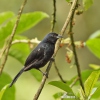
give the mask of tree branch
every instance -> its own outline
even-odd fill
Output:
[[[28,43],[33,44],[34,43],[39,44],[41,42],[36,38],[34,39],[28,40],[22,39],[24,40],[15,40],[12,42],[12,46],[13,44],[22,43]]]
[[[0,69],[0,73],[1,75],[3,70],[8,57],[9,50],[11,46],[12,41],[16,31],[20,18],[24,7],[27,1],[28,0],[24,0],[24,1],[21,6],[18,14],[17,19],[14,26],[11,34],[9,38],[8,39],[8,43],[5,45],[4,46],[3,50],[5,51],[2,53],[5,53],[3,62],[1,64]]]
[[[63,83],[67,83],[66,82],[62,77],[59,71],[59,69],[58,69],[56,64],[54,60],[54,66],[58,75],[60,79]]]
[[[77,69],[77,71],[79,79],[80,84],[83,90],[84,90],[84,86],[82,80],[81,72],[80,65],[79,64],[77,55],[74,42],[74,39],[72,31],[73,24],[72,26],[73,16],[72,19],[70,23],[69,36],[70,34],[71,43],[73,51],[75,62]],[[74,17],[74,14],[73,15]]]
[[[79,79],[80,84],[83,90],[84,90],[84,86],[82,81],[81,72],[80,65],[79,64],[77,55],[75,47],[73,34],[72,30],[73,26],[73,21],[75,10],[77,6],[78,3],[76,3],[75,9],[73,9],[72,17],[71,18],[70,22],[69,33],[72,47],[74,56],[75,62],[77,69],[77,71]]]
[[[51,32],[53,32],[55,27],[56,19],[56,0],[53,0],[53,12],[52,16],[52,20],[51,24],[52,22],[51,27]]]

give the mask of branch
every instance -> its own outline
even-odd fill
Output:
[[[24,0],[24,1],[21,6],[18,14],[17,19],[14,26],[11,34],[9,38],[8,39],[8,43],[4,46],[3,50],[4,50],[3,54],[5,51],[4,59],[2,63],[1,62],[0,70],[0,74],[1,74],[3,70],[8,57],[9,50],[11,46],[12,41],[16,31],[20,18],[24,7],[27,1],[28,0]]]
[[[53,32],[55,27],[56,19],[56,0],[53,0],[53,9],[52,20],[51,31]]]
[[[77,67],[77,71],[79,79],[80,84],[83,90],[84,90],[84,86],[82,80],[81,72],[80,65],[79,64],[77,55],[75,47],[73,34],[72,30],[73,26],[72,23],[73,25],[73,21],[75,9],[73,9],[73,13],[70,21],[69,33],[72,47],[75,61],[75,63]],[[77,5],[76,6],[77,8]]]
[[[72,5],[70,9],[69,13],[64,24],[64,26],[63,26],[60,34],[63,36],[66,30],[66,28],[67,28],[70,21],[76,8],[78,0],[73,0]],[[56,44],[56,47],[54,55],[55,58],[56,54],[58,51],[60,47],[59,47],[61,40],[62,39],[59,39]]]
[[[69,23],[74,12],[73,8],[74,9],[75,9],[77,5],[78,0],[74,0],[71,7],[67,18],[63,27],[61,31],[61,35],[63,35]],[[43,88],[46,81],[47,77],[44,75],[39,88],[38,89],[35,95],[33,100],[37,100]],[[55,52],[53,56],[51,57],[54,59],[59,49],[59,45],[60,45],[61,40],[60,38],[56,44],[55,48]],[[46,72],[48,76],[48,74],[50,69],[53,61],[51,60],[50,59],[49,65],[47,67]]]
[[[59,69],[58,69],[56,64],[54,60],[54,66],[58,75],[60,79],[63,83],[67,83],[66,82],[62,77],[59,71]]]
[[[33,44],[34,43],[39,44],[41,42],[36,38],[34,39],[28,40],[22,39],[24,40],[15,40],[12,42],[12,46],[13,44],[22,43],[26,43]]]
[[[54,8],[53,12],[52,16],[53,14],[52,20],[51,31],[53,32],[55,27],[56,19],[56,0],[53,0],[53,8],[54,6],[53,10]],[[55,62],[54,60],[54,66],[57,73],[62,82],[66,83],[66,81],[62,78],[61,74],[60,74]]]
[[[71,88],[74,86],[79,79],[79,77],[76,77],[70,85]]]

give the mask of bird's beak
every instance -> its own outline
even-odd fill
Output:
[[[59,38],[63,38],[63,36],[59,35],[57,36],[58,40]]]

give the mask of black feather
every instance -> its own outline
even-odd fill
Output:
[[[21,69],[17,75],[15,77],[9,86],[10,87],[15,83],[20,75],[24,72],[24,68],[22,69]]]
[[[13,84],[14,83],[15,83],[19,76],[25,71],[27,71],[33,68],[40,70],[39,68],[43,67],[44,66],[45,66],[52,56],[54,52],[55,46],[55,44],[58,38],[61,38],[61,36],[56,33],[50,33],[48,34],[44,37],[44,38],[37,46],[30,54],[26,60],[25,64],[24,65],[24,69],[23,67],[21,71],[20,69],[20,71],[15,77],[12,81],[10,85],[10,88]]]

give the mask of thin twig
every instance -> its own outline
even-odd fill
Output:
[[[54,8],[53,12],[52,16],[53,14],[52,20],[51,31],[53,32],[55,27],[56,19],[56,0],[53,0],[53,8],[54,6],[53,10]],[[66,81],[62,78],[61,74],[60,74],[55,62],[54,60],[54,66],[57,73],[62,82],[66,83]]]
[[[24,1],[21,6],[18,14],[17,19],[14,26],[11,34],[8,40],[7,47],[5,48],[4,46],[5,50],[4,48],[5,53],[3,62],[1,63],[0,70],[0,75],[2,72],[4,67],[7,60],[8,55],[10,47],[11,47],[11,44],[16,31],[20,18],[24,7],[27,1],[28,0],[24,0]]]
[[[73,13],[74,13],[74,12],[73,8],[74,10],[77,4],[78,0],[74,0],[71,7],[67,18],[63,27],[61,31],[61,35],[63,35],[69,23]],[[39,88],[35,95],[33,100],[37,100],[42,90],[47,78],[48,77],[44,76],[41,83]],[[59,45],[61,41],[61,40],[60,38],[56,44],[55,48],[55,52],[53,56],[51,57],[54,59],[59,49]],[[48,76],[48,73],[51,67],[53,61],[51,59],[48,66],[47,65],[47,70],[46,71]],[[47,73],[47,71],[48,71],[48,72]]]
[[[66,28],[67,28],[70,21],[73,13],[74,13],[74,9],[76,8],[78,0],[73,0],[72,5],[70,9],[69,13],[64,24],[64,26],[63,26],[60,34],[63,36],[66,30]],[[56,47],[54,55],[55,58],[56,54],[58,51],[60,47],[59,47],[61,40],[62,39],[59,39],[56,44]]]
[[[56,0],[53,0],[53,10],[52,19],[51,32],[53,32],[55,27],[56,19]]]
[[[72,83],[70,85],[71,88],[74,86],[79,79],[79,77],[76,77]]]
[[[12,42],[12,46],[13,44],[22,43],[26,43],[27,45],[27,43],[31,44],[36,43],[34,44],[39,44],[41,42],[36,38],[34,39],[28,40],[22,39],[24,40],[15,40]]]
[[[54,66],[58,75],[60,79],[63,83],[67,83],[66,82],[62,77],[60,73],[58,68],[57,67],[55,60],[54,62]]]
[[[83,90],[84,90],[84,86],[82,81],[81,72],[80,66],[78,60],[77,53],[76,55],[76,50],[74,42],[73,31],[72,33],[73,24],[72,26],[74,15],[74,14],[73,12],[70,22],[69,33],[72,47],[74,56],[75,62],[77,69],[77,71],[79,79],[80,84]],[[75,13],[75,8],[74,11]]]

